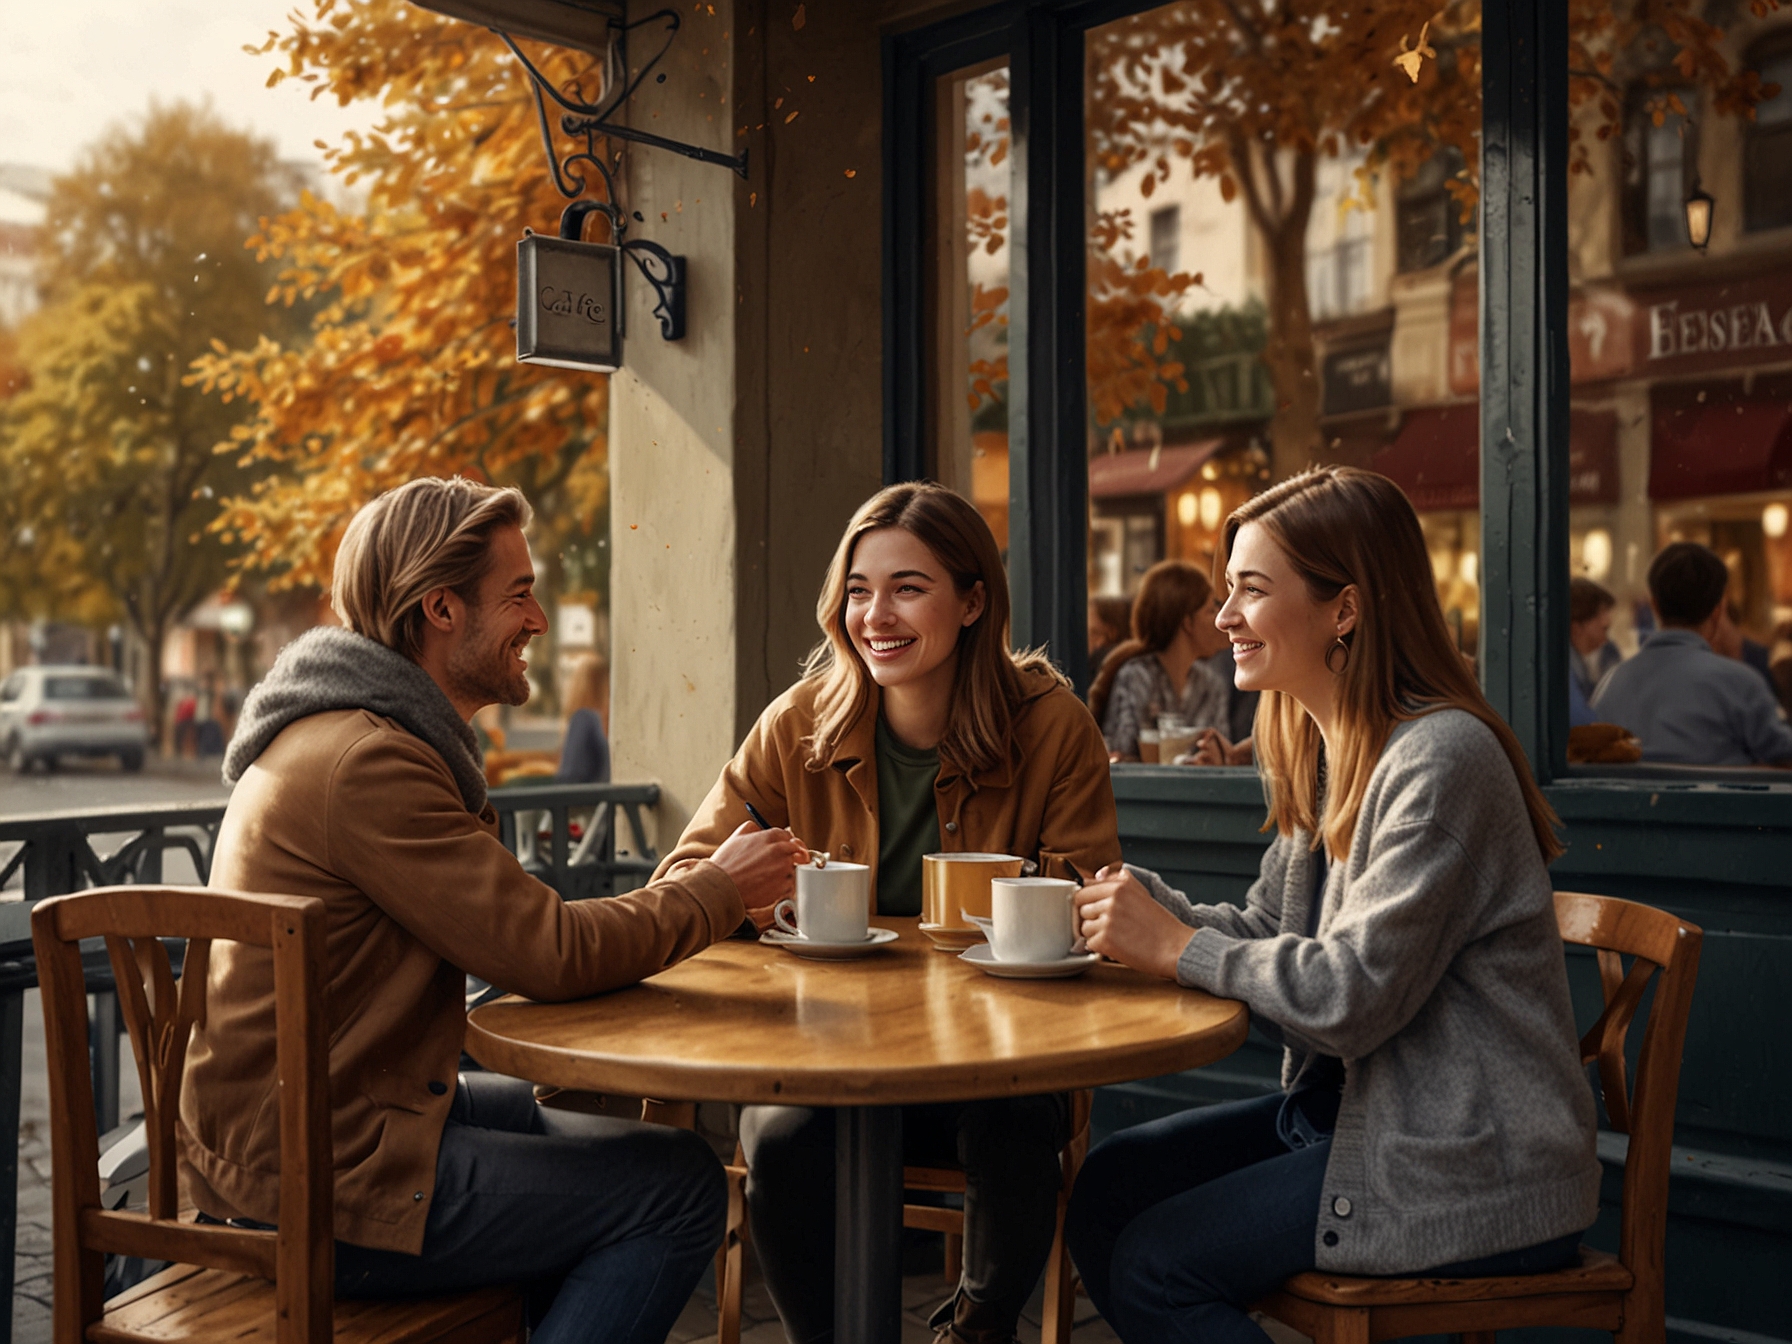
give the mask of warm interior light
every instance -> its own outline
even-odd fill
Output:
[[[1458,563],[1458,574],[1465,583],[1473,585],[1478,583],[1478,552],[1471,550],[1464,550],[1460,556]]]
[[[1762,515],[1762,528],[1767,537],[1778,540],[1786,535],[1790,519],[1787,504],[1776,502],[1765,506]]]
[[[1196,495],[1192,492],[1184,492],[1179,497],[1177,503],[1177,514],[1180,524],[1184,527],[1192,527],[1197,520],[1198,504]]]
[[[1601,527],[1589,531],[1583,540],[1581,551],[1582,565],[1588,577],[1600,582],[1609,576],[1613,553],[1610,533]]]
[[[1715,199],[1696,184],[1693,190],[1686,200],[1685,210],[1688,235],[1692,246],[1702,252],[1706,249],[1710,239]]]
[[[1217,531],[1222,519],[1223,501],[1219,491],[1211,486],[1201,490],[1199,503],[1200,507],[1200,520],[1203,528],[1211,533]]]

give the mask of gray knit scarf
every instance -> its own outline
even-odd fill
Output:
[[[283,729],[298,719],[329,711],[360,709],[392,719],[436,751],[452,771],[469,813],[481,814],[487,802],[487,790],[477,738],[433,678],[410,659],[383,644],[339,627],[319,627],[305,633],[282,650],[270,672],[247,695],[223,764],[223,781],[234,784]]]

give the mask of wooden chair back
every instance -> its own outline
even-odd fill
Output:
[[[275,1281],[277,1344],[328,1344],[332,1336],[334,1255],[327,1025],[323,1005],[324,903],[319,899],[131,884],[45,899],[31,913],[48,1049],[54,1204],[55,1337],[79,1341],[102,1315],[104,1254],[117,1253],[247,1274]],[[179,1221],[175,1134],[185,1056],[193,1025],[203,1020],[211,944],[218,939],[269,948],[273,955],[280,1138],[280,1200],[278,1232]],[[98,1182],[98,1138],[88,1059],[89,1028],[79,942],[104,938],[140,1077],[150,1164],[148,1213],[104,1208]],[[177,982],[163,939],[187,939],[183,972]]]
[[[1582,1063],[1596,1065],[1599,1089],[1611,1128],[1630,1137],[1623,1182],[1619,1259],[1636,1278],[1636,1295],[1652,1301],[1655,1319],[1661,1319],[1664,1285],[1663,1249],[1678,1078],[1702,943],[1702,929],[1668,912],[1612,897],[1559,891],[1555,898],[1558,926],[1564,942],[1595,949],[1605,1008],[1580,1041]],[[1656,980],[1633,1083],[1627,1078],[1626,1037],[1651,979]]]

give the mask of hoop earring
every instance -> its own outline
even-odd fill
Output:
[[[1327,649],[1324,659],[1327,669],[1335,675],[1341,675],[1348,667],[1350,648],[1340,635],[1335,639],[1334,644]],[[1337,667],[1333,667],[1333,655],[1341,651],[1343,655],[1343,663]]]

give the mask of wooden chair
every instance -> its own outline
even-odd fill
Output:
[[[1582,1246],[1578,1264],[1562,1271],[1525,1276],[1459,1279],[1354,1277],[1313,1272],[1297,1275],[1255,1307],[1324,1344],[1359,1344],[1420,1334],[1460,1333],[1465,1344],[1493,1344],[1496,1330],[1530,1326],[1578,1327],[1610,1331],[1621,1344],[1661,1344],[1665,1336],[1663,1243],[1678,1075],[1702,938],[1700,928],[1661,910],[1601,895],[1556,893],[1556,914],[1564,942],[1595,948],[1606,1007],[1580,1043],[1583,1063],[1596,1063],[1600,1089],[1611,1128],[1629,1136],[1622,1195],[1620,1246],[1617,1257]],[[1633,1091],[1626,1085],[1625,1037],[1649,981],[1660,971],[1643,1038]]]
[[[318,899],[146,885],[105,888],[43,900],[31,913],[48,1048],[53,1177],[54,1337],[59,1344],[232,1339],[290,1344],[518,1341],[525,1337],[521,1296],[510,1288],[493,1288],[440,1299],[333,1303],[332,1164],[326,1016],[323,1001],[324,904]],[[189,1222],[178,1207],[175,1133],[185,1054],[193,1024],[203,1016],[211,942],[222,939],[269,948],[273,951],[280,1138],[280,1217],[278,1231]],[[104,937],[140,1075],[150,1162],[147,1213],[103,1208],[98,1183],[98,1140],[88,1060],[88,1025],[79,940]],[[175,1262],[171,1267],[106,1302],[101,1297],[106,1252]],[[176,982],[162,938],[188,938],[183,974]]]
[[[1057,1203],[1052,1253],[1047,1265],[1041,1335],[1042,1344],[1069,1344],[1077,1283],[1063,1234],[1070,1193],[1089,1147],[1092,1091],[1082,1090],[1072,1093],[1071,1138],[1060,1153],[1062,1176]],[[719,1344],[739,1344],[744,1250],[747,1232],[744,1188],[747,1170],[738,1149],[735,1162],[727,1167],[730,1188],[729,1211],[725,1237],[716,1259]],[[963,1209],[904,1203],[903,1226],[943,1232],[946,1240],[944,1274],[947,1282],[956,1284],[962,1271]],[[905,1191],[964,1194],[966,1186],[964,1171],[958,1169],[905,1166],[903,1180]],[[672,1110],[657,1112],[644,1108],[644,1118],[676,1122],[682,1117]]]

